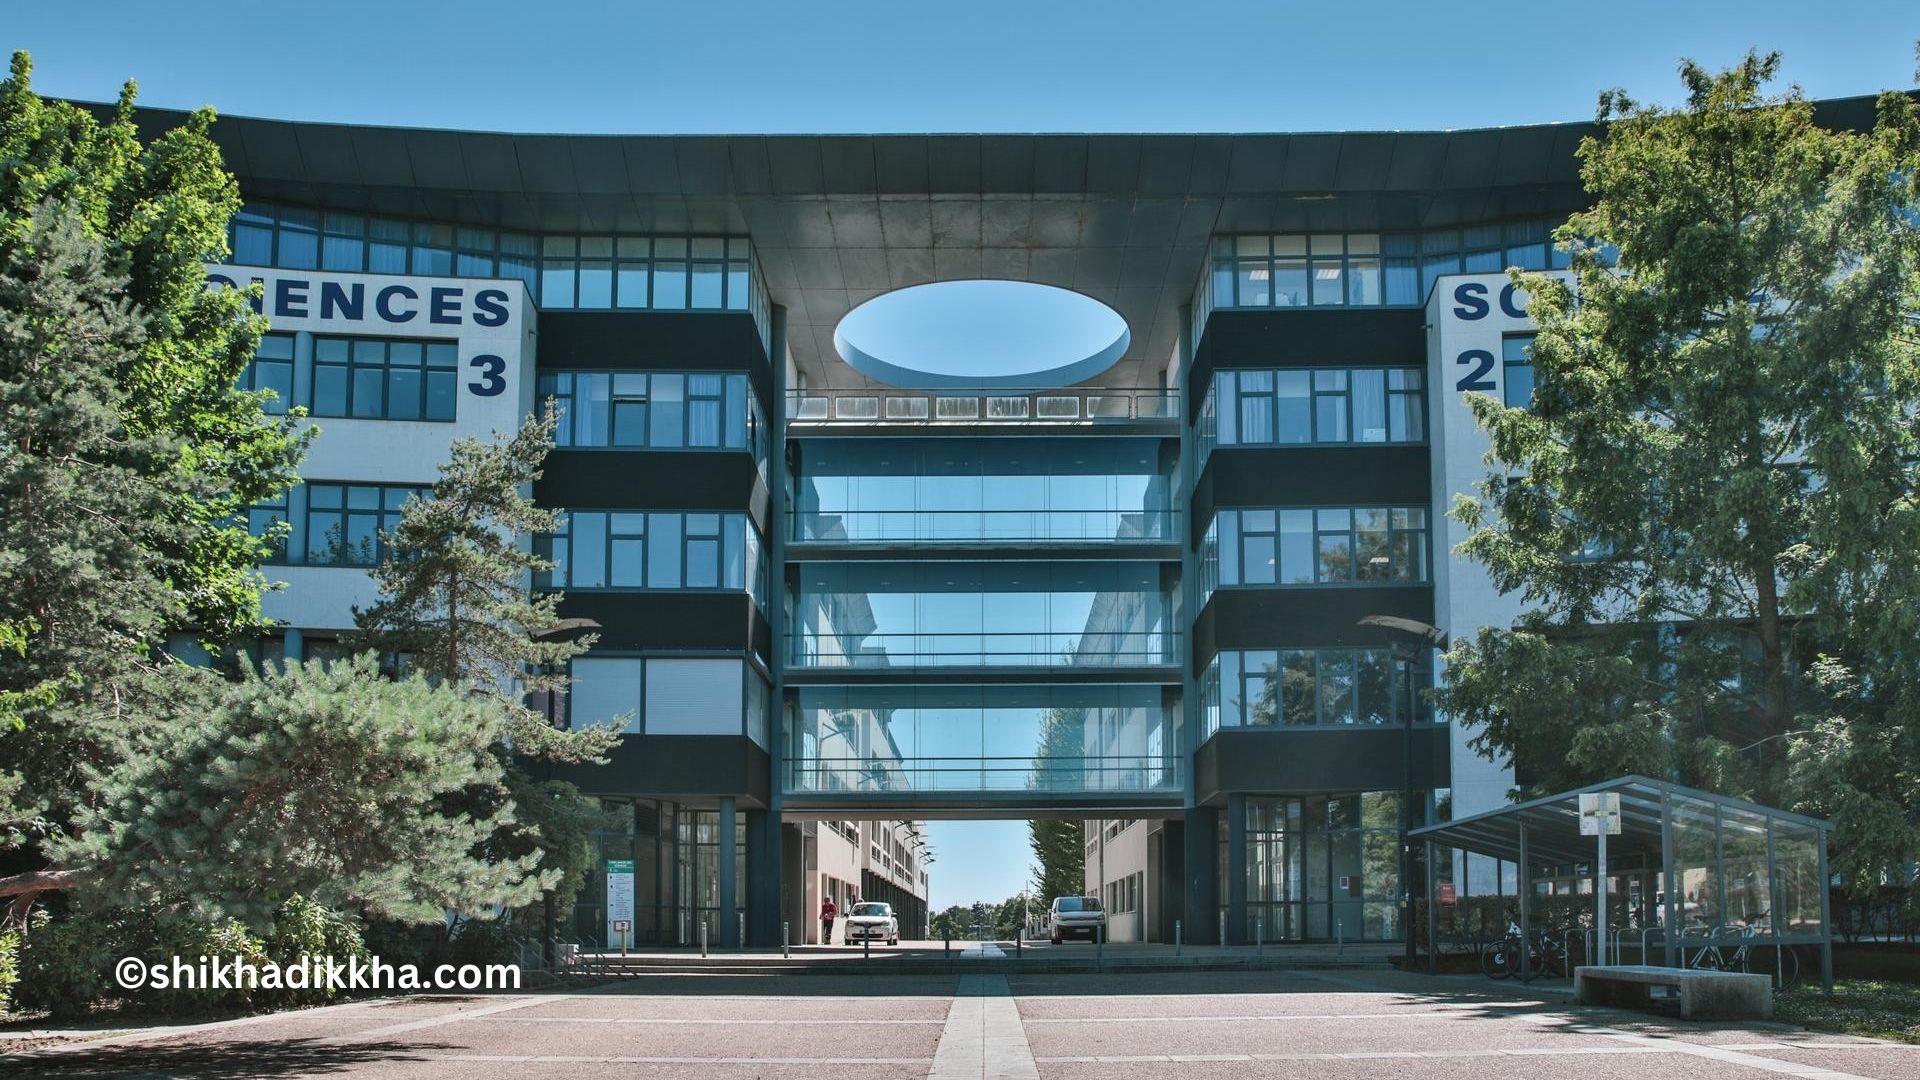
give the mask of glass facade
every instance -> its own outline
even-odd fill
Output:
[[[1546,219],[1525,220],[1422,232],[1322,234],[1239,235],[1214,237],[1211,271],[1203,285],[1207,295],[1204,309],[1423,304],[1437,277],[1448,274],[1565,268],[1568,255],[1551,244],[1550,233],[1560,222]]]
[[[1159,438],[1017,439],[813,439],[799,442],[794,461],[791,540],[840,544],[1174,542],[1177,534],[1171,495],[1176,448]]]
[[[1412,659],[1389,648],[1293,648],[1221,651],[1208,665],[1199,679],[1201,740],[1223,727],[1329,727],[1397,725],[1405,723],[1410,708],[1416,723],[1432,721],[1428,692],[1432,687],[1432,666],[1425,654]]]
[[[1247,799],[1246,859],[1247,923],[1242,933],[1251,941],[1258,921],[1260,937],[1269,942],[1318,940],[1381,941],[1401,938],[1399,849],[1401,793],[1390,791]],[[1228,855],[1223,836],[1219,854],[1220,896],[1225,898]]]
[[[1422,368],[1302,368],[1218,371],[1203,399],[1196,433],[1202,465],[1217,447],[1365,444],[1423,444],[1426,440],[1426,401]]]
[[[766,679],[756,667],[734,658],[651,658],[612,656],[597,653],[573,659],[561,725],[570,728],[613,727],[627,734],[676,735],[747,735],[764,748],[768,743],[770,690]]]
[[[263,411],[276,415],[284,415],[293,404],[294,393],[295,335],[286,333],[268,333],[263,336],[254,357],[249,363],[239,383],[241,389],[249,391],[271,391],[275,396],[264,404]]]
[[[1183,778],[1178,695],[1155,685],[996,685],[990,686],[801,687],[784,731],[790,767],[789,791],[908,792],[1024,791],[1063,793],[1115,791],[1179,791]]]
[[[541,374],[536,395],[542,401],[553,399],[561,417],[554,441],[557,448],[680,449],[747,450],[759,458],[764,456],[765,421],[745,373],[559,371]]]
[[[1502,341],[1504,403],[1511,408],[1526,408],[1530,405],[1534,388],[1534,373],[1530,350],[1534,340],[1534,334],[1506,335]]]
[[[389,556],[386,534],[399,525],[402,509],[410,497],[431,497],[431,487],[407,485],[355,484],[308,482],[303,485],[306,498],[304,563],[312,565],[372,566]],[[261,507],[252,512],[264,518],[272,515],[271,507]]]
[[[719,814],[664,799],[604,800],[603,805],[620,825],[593,833],[595,857],[575,902],[571,936],[592,947],[607,945],[606,865],[609,860],[631,860],[634,871],[634,910],[631,942],[636,945],[698,945],[703,924],[712,942],[720,939],[719,881],[720,835]],[[735,881],[746,883],[746,814],[736,815]]]
[[[1170,619],[1173,592],[1158,563],[1112,562],[1018,562],[930,563],[878,562],[808,563],[799,565],[799,590],[793,601],[791,664],[804,668],[971,667],[1099,667],[1177,664],[1179,636]]]
[[[744,514],[734,513],[571,510],[560,514],[557,530],[534,537],[534,553],[554,563],[551,570],[536,576],[536,588],[563,590],[747,590],[764,607],[768,573],[765,542]]]
[[[315,337],[310,412],[317,417],[452,421],[456,413],[458,348],[456,343],[372,338],[319,336]]]
[[[1204,535],[1200,554],[1202,598],[1210,597],[1219,588],[1250,587],[1262,588],[1340,584],[1406,585],[1426,583],[1429,579],[1427,511],[1422,507],[1322,508],[1221,510]]]
[[[769,305],[748,239],[742,237],[544,235],[248,201],[229,224],[230,262],[238,265],[402,275],[519,279],[545,309],[735,310],[751,313],[766,342]]]

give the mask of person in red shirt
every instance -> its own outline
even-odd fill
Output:
[[[820,917],[823,927],[822,944],[831,944],[832,940],[834,923],[837,916],[837,908],[831,896],[825,898],[821,906]]]

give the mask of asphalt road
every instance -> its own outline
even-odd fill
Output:
[[[1851,1076],[1920,1080],[1920,1048],[1756,1024],[1699,1024],[1566,1003],[1563,995],[1465,977],[1436,979],[1385,972],[1317,972],[907,976],[867,975],[661,976],[563,993],[382,1000],[99,1041],[0,1059],[0,1075],[57,1078],[138,1077],[324,1077],[432,1080],[477,1076],[530,1080],[565,1077],[770,1078],[1020,1077],[1064,1080],[1414,1077],[1533,1080],[1729,1080],[1780,1075],[1836,1080]]]

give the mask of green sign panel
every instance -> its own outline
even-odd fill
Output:
[[[606,872],[610,874],[633,874],[636,867],[633,860],[608,860],[606,864]]]

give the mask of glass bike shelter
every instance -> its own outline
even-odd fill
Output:
[[[1626,776],[1409,832],[1409,844],[1424,844],[1426,857],[1425,933],[1429,971],[1437,971],[1439,948],[1482,941],[1505,932],[1504,921],[1515,908],[1522,938],[1557,913],[1585,938],[1585,955],[1593,961],[1686,967],[1703,950],[1760,950],[1778,955],[1778,949],[1818,950],[1821,986],[1832,992],[1832,962],[1827,850],[1829,822],[1664,781]],[[1608,948],[1606,956],[1593,957],[1595,837],[1580,834],[1580,795],[1613,792],[1619,796],[1622,832],[1607,838]],[[1443,863],[1435,858],[1442,849],[1453,855]]]

